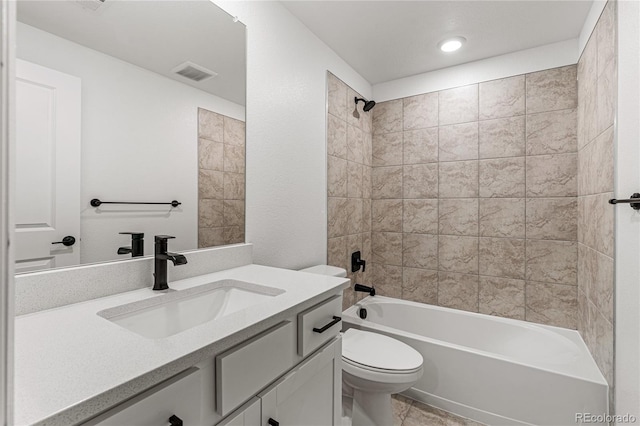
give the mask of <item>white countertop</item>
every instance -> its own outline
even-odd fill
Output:
[[[274,325],[298,311],[312,306],[349,285],[348,279],[317,275],[255,265],[254,264],[169,283],[171,288],[181,290],[221,279],[234,279],[284,289],[284,293],[268,301],[162,339],[148,339],[125,329],[97,315],[99,311],[135,301],[163,295],[146,288],[17,317],[15,321],[14,419],[15,425],[73,425],[88,419],[110,407]]]

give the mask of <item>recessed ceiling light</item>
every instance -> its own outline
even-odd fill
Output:
[[[448,53],[456,51],[461,48],[463,44],[466,40],[464,37],[453,37],[442,41],[439,45],[440,50],[444,52]]]

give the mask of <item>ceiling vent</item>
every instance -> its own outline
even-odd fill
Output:
[[[85,9],[87,9],[94,12],[101,8],[104,4],[105,4],[106,0],[75,0],[75,3],[81,6]]]
[[[206,80],[217,76],[218,74],[213,71],[191,62],[185,62],[176,67],[171,71],[177,74],[192,81],[201,82]]]

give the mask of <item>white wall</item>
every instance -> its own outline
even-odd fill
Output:
[[[511,53],[438,70],[374,85],[373,90],[374,99],[379,102],[447,89],[497,79],[574,64],[578,61],[577,45],[578,39],[569,40]]]
[[[168,234],[178,237],[169,243],[172,251],[197,248],[197,108],[201,107],[244,121],[244,108],[236,104],[29,26],[18,23],[17,57],[82,78],[82,104],[81,263],[128,258],[116,254],[117,247],[129,245],[130,239],[117,233],[125,231],[145,232],[145,254],[153,254],[153,234]],[[93,197],[106,201],[169,201],[176,199],[184,204],[169,213],[169,207],[134,207],[106,206],[98,210],[88,204]]]
[[[371,96],[371,86],[278,2],[238,1],[216,1],[214,2],[247,25],[247,159],[246,230],[247,242],[254,243],[254,263],[289,268],[298,268],[326,262],[327,217],[326,212],[326,71],[329,70],[367,98]]]
[[[640,214],[625,205],[620,205],[615,208],[615,271],[616,277],[615,294],[615,405],[617,414],[629,413],[640,419],[640,247]],[[616,150],[615,165],[615,197],[626,198],[633,193],[640,192],[640,170],[637,165],[640,160],[640,147],[638,143],[640,139],[640,85],[637,78],[640,73],[640,4],[635,1],[619,1],[617,5],[618,9],[618,90]]]

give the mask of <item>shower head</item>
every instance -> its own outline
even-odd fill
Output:
[[[368,101],[367,100],[363,98],[360,98],[354,97],[356,106],[357,107],[358,102],[362,101],[365,104],[363,108],[363,111],[367,112],[371,110],[376,104],[376,102],[372,100]]]

